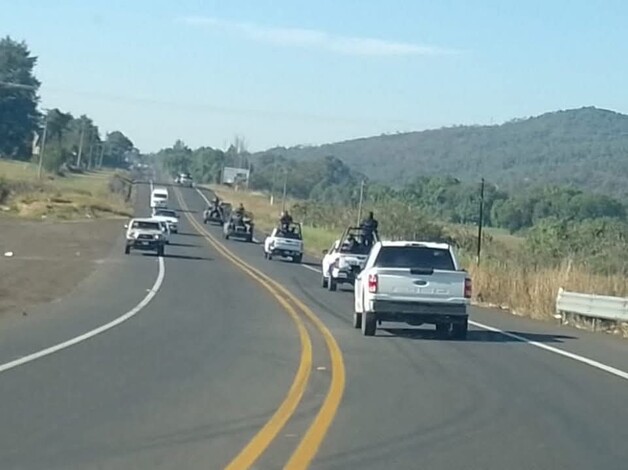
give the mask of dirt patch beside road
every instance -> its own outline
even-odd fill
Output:
[[[48,302],[68,294],[102,262],[107,262],[115,241],[123,231],[123,220],[95,220],[64,222],[41,222],[20,220],[13,218],[0,218],[0,315],[28,313],[29,308],[37,304]],[[8,252],[12,252],[14,256],[4,256]]]

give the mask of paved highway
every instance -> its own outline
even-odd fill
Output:
[[[628,343],[614,338],[558,328],[486,310],[474,309],[472,319],[535,342],[531,344],[475,326],[465,342],[436,340],[431,331],[405,327],[383,328],[375,338],[366,338],[351,327],[352,293],[321,290],[316,266],[264,260],[260,245],[221,240],[219,227],[199,226],[203,200],[195,189],[174,189],[173,200],[182,210],[181,231],[167,251],[163,266],[152,255],[122,255],[122,237],[112,255],[113,261],[84,282],[73,295],[22,320],[7,322],[0,332],[0,364],[7,364],[116,320],[150,295],[155,295],[127,320],[69,347],[0,372],[0,469],[120,468],[243,468],[249,463],[260,469],[281,468],[289,462],[296,469],[311,462],[311,468],[420,469],[625,469],[628,464],[628,410],[628,381],[612,371],[628,371]],[[138,215],[146,214],[147,185],[138,186]],[[600,370],[599,364],[615,369]],[[162,271],[163,281],[155,287]]]

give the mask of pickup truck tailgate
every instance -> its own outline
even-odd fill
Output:
[[[302,246],[302,241],[293,239],[283,238],[273,238],[272,243],[274,249],[290,251],[300,251]]]
[[[465,295],[465,281],[467,274],[461,271],[448,271],[402,268],[380,268],[377,273],[378,282],[377,297],[395,301],[427,302],[431,303],[446,302],[466,302]]]

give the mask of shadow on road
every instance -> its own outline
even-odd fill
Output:
[[[196,237],[200,237],[201,235],[197,233],[193,233],[179,232],[178,235],[185,236]]]
[[[167,246],[176,247],[199,247],[199,245],[187,243],[176,243],[172,242]]]
[[[320,268],[321,264],[321,263],[310,262],[306,261],[302,261],[301,264],[307,266],[313,267]]]
[[[379,328],[380,331],[389,333],[392,336],[418,340],[458,341],[452,339],[440,337],[434,329],[418,328]],[[468,330],[467,339],[461,341],[466,342],[485,342],[502,343],[521,342],[521,341],[497,332],[477,330]],[[507,331],[505,332],[520,336],[529,340],[541,343],[562,343],[567,339],[576,339],[572,336],[548,334],[526,333],[515,331]],[[383,337],[388,335],[379,335]]]

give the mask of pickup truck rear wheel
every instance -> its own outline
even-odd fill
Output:
[[[164,247],[162,244],[160,247],[159,245],[157,252],[158,256],[163,257],[164,255]]]
[[[454,323],[452,327],[452,335],[454,339],[463,340],[467,339],[468,327],[468,320],[466,319],[462,322]]]
[[[328,280],[323,274],[321,277],[321,284],[322,288],[327,288],[328,286]]]
[[[126,245],[125,248],[124,252],[126,255],[130,254],[130,246]]]
[[[353,317],[353,327],[357,329],[361,328],[362,324],[362,313],[354,312]]]
[[[331,291],[336,291],[337,289],[337,282],[330,276],[328,280],[328,290]]]
[[[362,313],[362,332],[364,336],[374,336],[376,332],[377,328],[377,323],[376,318],[374,313],[370,312]]]
[[[302,261],[302,255],[297,255],[292,258],[292,260],[295,264],[296,263],[300,264]]]

